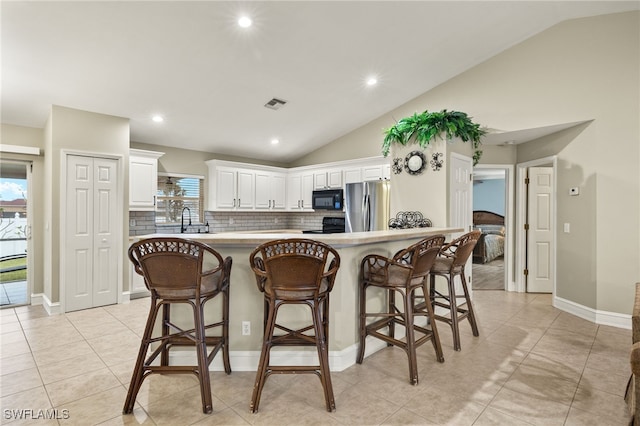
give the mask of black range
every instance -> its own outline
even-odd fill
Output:
[[[345,233],[345,218],[341,217],[323,217],[322,222],[322,230],[304,230],[303,233],[308,234],[322,234],[341,233]]]

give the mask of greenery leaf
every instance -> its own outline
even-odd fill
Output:
[[[482,156],[482,152],[479,148],[481,144],[481,139],[487,132],[478,124],[473,122],[466,113],[458,111],[449,111],[445,109],[437,112],[430,112],[426,110],[420,114],[415,113],[411,116],[400,119],[394,126],[384,130],[384,139],[382,145],[382,153],[385,157],[389,154],[392,144],[396,143],[404,146],[410,143],[417,143],[423,150],[437,137],[444,137],[451,139],[458,137],[464,142],[471,142],[474,150],[473,158],[475,166]]]

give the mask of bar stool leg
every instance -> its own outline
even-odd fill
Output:
[[[404,315],[403,315],[405,324],[406,350],[408,356],[409,370],[409,380],[412,385],[418,385],[418,373],[414,331],[413,302],[413,297],[410,295],[403,292],[402,293],[404,308]]]
[[[155,320],[159,310],[159,306],[154,296],[152,296],[152,302],[149,314],[143,334],[136,363],[133,372],[123,410],[123,414],[128,414],[132,413],[137,395],[144,378],[144,364],[145,362],[150,340],[152,336]]]
[[[205,338],[205,332],[204,325],[202,320],[204,316],[203,311],[203,306],[200,300],[196,298],[196,301],[191,303],[194,313],[194,319],[196,339],[196,348],[198,368],[198,377],[200,386],[203,411],[203,413],[208,414],[212,413],[212,402],[209,371],[207,364],[207,348]]]
[[[465,276],[464,269],[461,275],[462,284],[464,295],[467,305],[468,314],[468,318],[472,328],[473,336],[479,336],[479,332],[476,320],[472,303],[470,298]]]
[[[324,320],[321,309],[318,305],[318,303],[323,304],[322,300],[319,301],[311,302],[310,306],[312,311],[314,328],[316,339],[316,345],[318,353],[320,368],[321,380],[325,396],[326,405],[327,411],[331,412],[335,410],[335,401],[333,392],[328,359],[328,352],[326,344],[324,325]]]
[[[367,287],[365,283],[361,282],[359,285],[359,332],[360,338],[358,355],[357,356],[356,361],[358,364],[362,364],[364,358],[365,348],[365,343],[367,334],[366,327],[366,289]]]
[[[275,299],[268,302],[268,311],[263,340],[263,345],[260,359],[256,375],[256,380],[254,386],[252,398],[250,405],[250,412],[257,413],[262,391],[266,377],[269,361],[270,350],[272,345],[272,338],[275,327],[275,320],[277,308]]]
[[[229,351],[229,309],[230,303],[229,292],[229,288],[228,288],[222,292],[223,300],[223,324],[222,329],[223,349],[223,361],[224,367],[226,374],[231,374],[230,358]]]
[[[162,336],[168,336],[170,333],[170,327],[167,325],[170,321],[170,303],[162,303],[162,325],[161,330]],[[169,366],[169,348],[165,345],[162,351],[161,356],[161,366]]]
[[[389,328],[388,333],[389,337],[395,338],[395,328],[396,322],[395,311],[395,290],[389,288],[387,291],[388,302],[388,306],[387,311],[389,315],[387,322]],[[388,348],[394,345],[390,343],[387,343]]]
[[[461,342],[460,337],[458,320],[457,299],[455,288],[454,275],[450,274],[446,278],[448,282],[449,300],[450,315],[452,332],[453,336],[454,350],[459,351],[461,350]]]
[[[436,323],[433,306],[429,297],[429,290],[426,278],[423,284],[423,292],[425,296],[425,308],[427,311],[429,323],[431,327],[432,333],[433,335],[431,340],[435,351],[438,362],[444,362],[443,352],[438,333]]]

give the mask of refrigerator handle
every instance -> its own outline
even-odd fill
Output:
[[[364,196],[363,215],[363,227],[364,231],[368,231],[372,229],[370,229],[371,215],[370,196],[371,195],[367,194]]]

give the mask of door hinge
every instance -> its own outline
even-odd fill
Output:
[[[528,177],[526,178],[525,178],[524,182],[527,186],[530,182],[530,179]]]
[[[529,230],[529,224],[527,223],[528,224],[524,224],[524,228],[525,230]]]
[[[528,269],[524,269],[523,274],[524,272],[524,276],[528,276],[528,271],[529,273]]]

